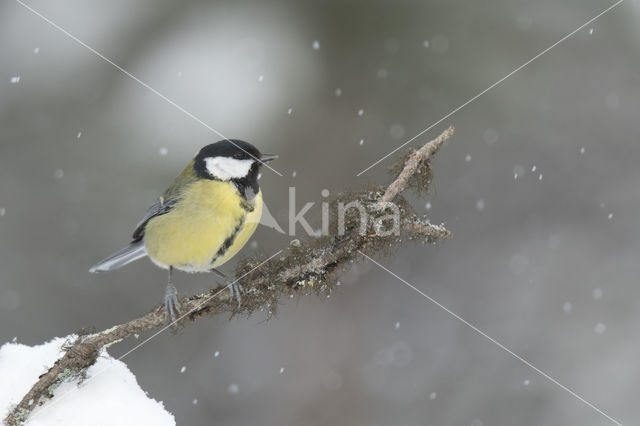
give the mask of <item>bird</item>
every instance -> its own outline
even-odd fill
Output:
[[[262,216],[263,198],[258,182],[259,172],[262,165],[277,158],[276,154],[262,154],[253,144],[237,139],[225,139],[203,147],[149,209],[135,227],[130,244],[90,268],[89,272],[94,273],[113,271],[146,256],[157,266],[168,271],[168,280],[164,297],[165,317],[173,323],[180,312],[176,288],[173,283],[173,269],[189,272],[211,272],[226,278],[217,268],[232,258],[246,243],[254,232]],[[240,301],[242,288],[234,283],[229,288],[231,298]]]

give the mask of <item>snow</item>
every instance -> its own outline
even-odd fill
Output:
[[[215,351],[214,354],[214,358],[215,358],[219,357],[220,353],[219,351]]]
[[[572,310],[572,306],[571,302],[565,302],[563,305],[563,311],[566,313],[570,313]]]
[[[180,372],[181,374],[186,372],[187,367],[186,366],[182,366],[180,370]]]
[[[20,76],[13,76],[12,78],[11,76],[10,82],[13,84],[15,84],[19,82],[20,80]]]
[[[423,45],[423,47],[428,48],[429,46],[429,40],[424,40]]]
[[[239,387],[237,384],[233,383],[228,386],[228,392],[231,394],[237,394],[239,391]]]
[[[437,396],[437,393],[435,392],[431,392],[430,397],[431,400],[435,400]]]
[[[465,157],[465,162],[467,162],[467,163],[471,161],[472,157],[470,154],[467,154]]]
[[[261,82],[263,81],[264,77],[263,75],[259,75],[258,77],[258,81]]]
[[[291,115],[293,111],[292,107],[291,109],[290,107],[287,112],[289,116],[290,115]]]
[[[357,113],[359,117],[360,116],[363,116],[364,112],[364,110],[363,109],[359,109]]]
[[[66,381],[54,390],[54,398],[35,408],[25,425],[30,426],[40,426],[58,424],[67,426],[102,425],[176,425],[174,416],[164,409],[162,402],[149,398],[139,386],[135,377],[124,363],[111,357],[104,349],[95,365],[88,369],[86,379],[78,386],[77,381]],[[61,346],[75,337],[71,336],[65,338],[56,338],[47,343],[31,347],[17,343],[6,343],[0,347],[0,376],[2,380],[0,387],[0,417],[4,418],[12,407],[20,401],[41,374],[61,356]]]
[[[284,373],[284,367],[281,367],[279,371],[280,374]]]
[[[0,217],[5,216],[6,214],[6,209],[4,208],[0,208]]]
[[[319,50],[320,46],[320,44],[318,40],[314,40],[312,43],[312,48],[315,50]]]
[[[592,296],[594,300],[598,300],[602,299],[603,295],[603,290],[600,288],[594,288],[592,292]]]
[[[336,88],[334,92],[335,96],[338,97],[342,95],[342,91],[341,88]]]
[[[160,147],[162,148],[159,148],[159,155],[163,156],[167,156],[168,154],[168,148],[164,147]]]

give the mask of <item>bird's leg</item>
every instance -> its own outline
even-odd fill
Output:
[[[168,321],[175,322],[177,318],[176,314],[180,313],[178,300],[177,295],[177,290],[172,282],[172,277],[173,267],[169,265],[168,281],[167,286],[165,291],[164,302],[165,317]]]
[[[236,282],[229,285],[228,286],[231,300],[236,299],[238,302],[238,306],[240,306],[242,298],[241,295],[244,291],[244,290],[240,284]],[[211,271],[223,279],[228,280],[228,277],[217,269],[213,268]]]

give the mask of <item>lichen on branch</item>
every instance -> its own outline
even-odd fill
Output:
[[[443,225],[432,225],[426,217],[417,215],[401,194],[407,187],[422,192],[428,190],[433,174],[431,163],[433,156],[453,133],[455,128],[450,127],[435,139],[402,157],[392,169],[395,178],[388,186],[371,186],[337,195],[330,202],[331,221],[328,235],[313,237],[303,241],[295,240],[271,260],[264,256],[246,257],[238,263],[235,273],[236,280],[244,289],[240,305],[225,287],[213,288],[206,292],[180,299],[180,311],[186,314],[177,322],[181,326],[186,326],[197,319],[217,314],[248,315],[260,310],[266,311],[269,317],[275,314],[279,302],[286,297],[299,297],[312,294],[327,295],[334,290],[340,274],[362,258],[357,252],[362,251],[370,254],[388,254],[408,241],[432,243],[452,235]],[[53,390],[65,380],[81,379],[87,368],[94,364],[102,349],[126,339],[165,326],[164,306],[160,305],[143,316],[100,332],[79,334],[77,339],[66,347],[64,355],[45,372],[4,420],[6,425],[15,426],[23,423],[33,409],[53,397]]]

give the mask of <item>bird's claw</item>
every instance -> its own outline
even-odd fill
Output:
[[[180,313],[179,305],[180,306],[177,295],[177,289],[170,282],[166,289],[164,298],[164,302],[165,320],[173,324],[177,321],[177,317]]]
[[[228,287],[230,295],[230,300],[232,300],[236,299],[238,303],[238,307],[240,307],[241,306],[242,296],[241,296],[244,291],[243,287],[238,283],[232,283]]]

